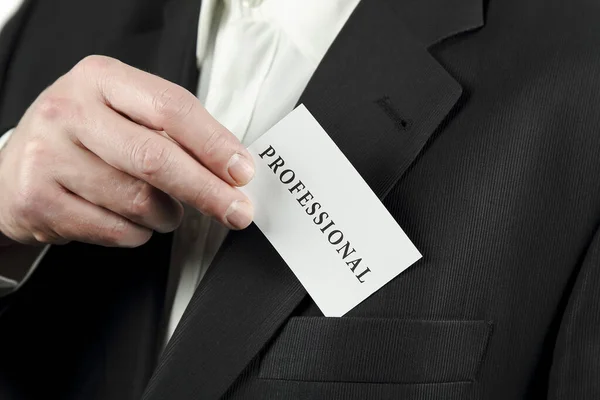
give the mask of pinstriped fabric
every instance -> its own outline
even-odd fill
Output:
[[[436,321],[372,318],[337,318],[297,317],[290,320],[262,359],[258,379],[266,379],[323,382],[401,383],[408,384],[467,382],[474,381],[482,361],[491,330],[492,324],[485,321]]]
[[[427,384],[382,384],[360,383],[322,382],[306,382],[275,380],[259,380],[243,392],[237,393],[235,398],[247,400],[287,400],[291,399],[314,400],[334,399],[353,400],[363,400],[367,399],[388,400],[406,399],[415,400],[467,400],[480,398],[477,394],[477,389],[473,384],[468,382]],[[227,395],[224,399],[231,398]]]
[[[600,393],[600,360],[598,360],[600,331],[600,278],[600,229],[596,234],[582,265],[565,313],[564,321],[559,331],[548,392],[548,398],[552,400],[567,399],[591,399],[596,397],[592,394]],[[582,363],[589,358],[593,360]]]
[[[481,394],[478,385],[474,382],[428,383],[391,383],[320,381],[303,381],[284,379],[257,378],[260,367],[260,359],[256,358],[241,375],[239,379],[223,397],[223,400],[239,399],[248,400],[288,400],[292,399],[311,400],[337,399],[350,400],[363,400],[367,399],[388,400],[406,399],[415,400],[469,400],[480,399]]]
[[[424,94],[402,80],[411,75],[416,83],[430,82],[425,75],[407,74],[404,68],[417,60],[412,51],[398,58],[404,35],[381,24],[390,16],[373,14],[359,28],[325,69],[310,94],[327,126],[374,179],[376,190],[388,192],[384,204],[426,257],[350,312],[348,318],[388,320],[375,335],[380,343],[395,343],[407,333],[402,321],[495,321],[484,352],[479,352],[480,337],[451,330],[431,336],[425,328],[416,328],[405,353],[400,345],[387,345],[391,354],[413,354],[412,360],[390,361],[378,346],[359,358],[343,350],[373,329],[358,324],[347,330],[325,320],[308,298],[292,314],[316,318],[302,327],[285,317],[303,294],[285,268],[252,230],[238,253],[223,255],[226,264],[240,266],[223,275],[212,275],[213,288],[198,295],[199,301],[189,310],[200,316],[187,323],[198,330],[178,336],[177,346],[187,340],[188,346],[175,351],[181,362],[176,370],[168,357],[160,373],[168,372],[171,384],[154,391],[157,399],[209,399],[223,396],[229,399],[392,399],[415,400],[599,399],[599,362],[598,231],[600,224],[600,36],[597,31],[600,9],[596,1],[529,0],[486,1],[485,25],[481,30],[449,38],[430,48],[430,55],[463,87],[462,97],[417,156],[412,148],[398,146],[398,152],[378,141],[379,153],[369,146],[382,132],[399,135],[415,132],[395,129],[395,122],[374,102],[389,95],[396,113],[406,120],[414,118],[411,97]],[[77,245],[52,253],[40,278],[37,295],[2,314],[2,337],[18,344],[0,357],[0,393],[20,399],[75,393],[99,398],[112,382],[111,398],[135,398],[143,379],[121,382],[151,354],[138,345],[146,326],[127,317],[141,315],[133,300],[142,298],[135,289],[147,274],[147,264],[157,267],[157,253],[107,250]],[[111,18],[88,18],[85,25],[64,15],[42,35],[30,26],[17,47],[9,70],[11,79],[3,87],[0,124],[18,120],[24,105],[78,56],[99,47],[82,45],[86,35],[64,36],[64,46],[57,47],[46,39],[72,25],[104,31],[109,23],[120,21],[116,12]],[[460,1],[429,0],[395,2],[418,9],[401,17],[425,16],[412,24],[435,24]],[[87,311],[72,320],[73,297],[85,300]],[[470,382],[434,383],[434,376],[455,380],[458,372],[474,379]],[[103,276],[124,271],[129,273],[127,282],[107,282]],[[389,171],[401,165],[408,167],[392,188]],[[125,50],[131,60],[153,58],[145,51]],[[378,375],[399,383],[353,382]],[[86,2],[85,8],[107,9],[110,0]],[[295,341],[277,339],[291,330],[305,333]],[[107,332],[128,340],[98,342]],[[49,20],[55,7],[47,6],[38,21]],[[480,368],[470,369],[474,353],[481,354]],[[74,271],[77,281],[60,281],[66,271]],[[114,326],[120,320],[128,335],[119,336]],[[319,359],[305,352],[316,347],[325,356]],[[78,268],[83,255],[91,260],[86,269]],[[418,374],[423,383],[413,383],[403,378]],[[123,300],[131,298],[130,313],[124,313]],[[414,157],[409,167],[402,158],[409,153]],[[359,158],[364,148],[372,152],[370,157]],[[39,64],[41,56],[56,61]],[[420,107],[431,107],[433,102],[422,101]],[[115,362],[104,370],[107,357]],[[349,366],[346,370],[334,370],[335,365]],[[345,342],[332,340],[334,336],[346,337]],[[324,341],[323,332],[331,332],[331,338]],[[450,359],[460,352],[464,360]],[[144,39],[145,50],[154,44]],[[100,382],[110,372],[110,382]]]
[[[230,391],[229,398],[250,398],[257,393],[271,394],[273,398],[364,398],[444,399],[450,398],[507,399],[600,399],[599,283],[598,230],[600,223],[600,52],[600,37],[594,28],[600,15],[600,7],[584,0],[567,5],[557,1],[545,2],[489,1],[485,27],[479,32],[441,42],[430,51],[464,88],[462,98],[397,185],[392,188],[383,202],[423,253],[425,257],[349,313],[352,318],[452,320],[494,320],[494,329],[475,381],[459,389],[441,385],[435,389],[398,384],[376,389],[371,384],[259,379],[259,368],[282,371],[291,376],[289,360],[274,358],[269,352],[285,353],[276,339],[256,361],[258,366],[247,371]],[[307,302],[295,314],[323,318],[314,304]],[[302,375],[318,379],[322,370],[313,364],[313,371],[303,365]],[[328,354],[345,350],[345,343],[330,341]],[[356,361],[351,352],[338,364]],[[286,351],[296,353],[297,347],[290,343]],[[409,376],[413,371],[407,368],[402,371]],[[353,331],[362,337],[361,328]]]

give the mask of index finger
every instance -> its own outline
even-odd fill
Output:
[[[128,120],[109,108],[99,106],[93,121],[89,121],[84,129],[75,129],[77,138],[84,147],[115,168],[148,183],[154,187],[194,207],[207,215],[212,216],[231,228],[238,229],[244,228],[251,223],[253,209],[249,199],[239,190],[233,187],[215,175],[195,160],[186,152],[170,140],[145,127]]]
[[[194,95],[182,87],[156,76],[107,57],[93,56],[84,61],[83,68],[89,69],[96,80],[100,98],[107,105],[138,123],[154,130],[163,131],[217,176],[230,184],[238,186],[248,183],[254,175],[254,163],[250,154],[233,134],[210,115]]]

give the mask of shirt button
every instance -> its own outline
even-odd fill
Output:
[[[242,0],[242,4],[244,7],[251,8],[257,7],[261,5],[263,1],[264,0]]]

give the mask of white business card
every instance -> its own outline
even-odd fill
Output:
[[[338,317],[345,314],[419,259],[421,254],[359,174],[307,109],[302,104],[247,148],[255,159],[256,171],[254,179],[241,190],[252,200],[255,208],[254,221],[294,273],[325,316]]]

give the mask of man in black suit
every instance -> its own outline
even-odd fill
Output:
[[[0,227],[5,243],[73,243],[52,247],[24,285],[0,298],[0,398],[5,399],[61,398],[102,399],[371,399],[596,399],[600,397],[600,62],[599,5],[592,1],[361,0],[322,60],[300,98],[422,252],[425,257],[341,318],[324,318],[281,258],[255,226],[229,235],[195,293],[167,347],[161,351],[165,299],[172,235],[168,234],[180,221],[182,201],[237,229],[249,224],[251,207],[234,187],[251,178],[251,164],[230,170],[232,157],[248,158],[239,141],[210,116],[194,96],[199,76],[194,56],[199,0],[149,0],[55,1],[28,0],[3,32],[0,41],[0,133],[17,127],[0,155]],[[125,189],[142,186],[148,206],[130,210],[138,191]],[[228,219],[232,202],[245,203],[237,218]],[[206,147],[216,133],[218,145]]]

